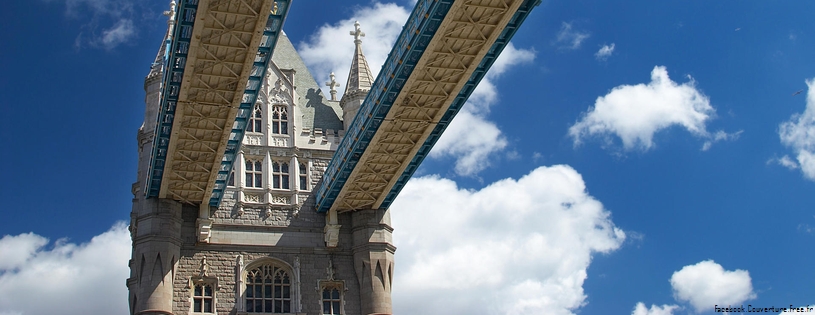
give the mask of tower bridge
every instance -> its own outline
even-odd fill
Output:
[[[130,226],[133,249],[128,284],[131,315],[198,314],[390,314],[395,249],[392,243],[389,207],[525,19],[540,0],[418,0],[377,78],[373,78],[362,50],[363,33],[358,22],[351,33],[356,48],[343,98],[337,101],[333,72],[328,83],[332,95],[326,98],[282,29],[291,0],[172,0],[166,36],[145,83],[146,101],[145,121],[138,135],[140,158]]]

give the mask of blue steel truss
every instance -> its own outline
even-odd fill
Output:
[[[175,18],[175,29],[167,41],[162,69],[164,75],[161,90],[161,101],[156,130],[146,192],[147,197],[158,197],[165,166],[174,116],[184,73],[193,28],[198,7],[198,0],[182,0]],[[218,206],[222,198],[226,183],[241,144],[252,108],[257,96],[277,42],[290,6],[290,0],[276,0],[277,8],[269,15],[245,90],[222,158],[210,200],[210,206]]]
[[[453,0],[423,0],[418,2],[409,19],[359,111],[329,164],[327,168],[316,196],[316,208],[318,212],[326,212],[331,208],[347,180],[401,91],[403,87],[449,10]],[[409,163],[381,204],[379,208],[387,209],[427,155],[505,47],[534,7],[540,4],[541,0],[525,0],[461,90],[432,132]]]

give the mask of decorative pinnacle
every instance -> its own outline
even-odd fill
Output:
[[[168,17],[168,24],[172,25],[173,23],[174,25],[173,21],[176,10],[176,4],[177,4],[175,0],[172,0],[170,3],[170,10],[162,12],[164,13],[162,14]]]
[[[356,20],[354,24],[355,26],[355,31],[351,31],[350,34],[354,36],[354,41],[356,44],[360,44],[361,42],[361,37],[365,37],[365,33],[361,31],[360,27],[360,23],[357,21]]]
[[[337,101],[336,96],[337,92],[336,87],[340,86],[340,84],[335,81],[335,75],[332,71],[330,74],[330,82],[326,82],[326,86],[330,87],[331,102],[332,101]]]

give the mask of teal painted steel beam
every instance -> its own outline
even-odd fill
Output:
[[[167,41],[162,71],[164,75],[161,88],[161,100],[147,184],[146,197],[155,197],[159,195],[172,129],[181,83],[183,79],[186,61],[198,6],[198,0],[182,0],[175,18],[175,27],[171,38]],[[245,133],[246,126],[270,62],[290,6],[290,0],[276,0],[277,9],[270,13],[262,37],[236,117],[228,139],[223,157],[221,161],[210,198],[202,201],[217,207],[222,199],[228,177],[231,171]]]
[[[276,45],[281,33],[291,2],[287,0],[277,0],[277,10],[272,12],[269,17],[264,31],[242,99],[236,118],[236,122],[230,132],[224,156],[221,162],[212,193],[209,202],[210,206],[217,207],[220,203],[227,185],[227,181],[245,134],[245,130],[256,100],[264,79]]]

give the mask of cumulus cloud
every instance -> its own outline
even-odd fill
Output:
[[[684,266],[681,270],[674,272],[670,280],[675,299],[688,302],[698,311],[710,310],[715,305],[737,305],[743,302],[758,297],[753,291],[750,275],[748,271],[739,269],[732,271],[725,270],[722,266],[711,260],[706,260],[693,265]]]
[[[614,51],[615,47],[614,43],[611,44],[602,46],[595,54],[596,59],[599,60],[603,61],[607,60],[608,57],[611,56]]]
[[[7,235],[0,239],[0,314],[8,315],[53,314],[79,315],[92,314],[127,314],[127,290],[123,281],[129,276],[128,261],[130,256],[131,244],[127,227],[122,223],[118,223],[109,230],[95,237],[88,243],[74,244],[61,239],[49,246],[47,238],[31,233],[12,236]]]
[[[645,84],[617,86],[604,96],[598,97],[594,104],[568,131],[576,147],[586,138],[592,136],[602,136],[610,143],[609,135],[613,134],[621,139],[624,149],[629,150],[639,148],[646,152],[654,146],[653,137],[658,132],[673,126],[679,126],[696,136],[707,140],[702,149],[707,151],[714,142],[737,139],[741,131],[730,134],[720,131],[711,135],[706,129],[706,123],[715,116],[715,109],[711,106],[709,98],[697,89],[692,79],[686,83],[679,84],[671,80],[665,67],[657,66],[651,71],[651,82]]]
[[[557,35],[556,40],[561,49],[566,49],[573,50],[578,49],[582,45],[583,41],[590,37],[589,33],[584,31],[580,31],[573,29],[572,23],[563,22],[560,30]]]
[[[791,169],[800,167],[803,174],[806,178],[815,181],[815,85],[815,78],[805,81],[808,87],[808,91],[806,101],[806,107],[803,113],[793,115],[788,121],[784,122],[780,125],[779,132],[781,142],[795,152],[797,164],[785,155],[779,163]]]
[[[665,305],[659,306],[655,305],[651,305],[650,309],[646,307],[644,303],[638,302],[633,310],[632,315],[673,315],[675,310],[679,309],[679,305]]]
[[[458,187],[453,181],[435,176],[416,177],[409,182],[391,207],[394,227],[394,240],[401,253],[397,257],[396,277],[400,279],[393,296],[394,314],[570,314],[586,303],[583,285],[592,256],[601,253],[609,253],[620,247],[626,234],[614,225],[608,212],[600,202],[588,194],[582,176],[569,166],[539,167],[519,179],[500,180],[480,190],[470,190]],[[491,297],[490,303],[484,304],[484,296]]]
[[[361,7],[351,17],[332,24],[326,24],[319,28],[307,41],[298,44],[298,51],[318,82],[326,82],[331,72],[335,72],[336,80],[342,84],[346,82],[354,49],[353,37],[348,34],[353,29],[354,21],[359,21],[365,34],[362,46],[373,75],[377,75],[409,15],[409,9],[395,4],[375,3],[371,6]],[[496,125],[487,119],[490,107],[498,101],[498,92],[491,81],[513,66],[534,60],[534,51],[530,49],[517,49],[511,43],[505,49],[463,108],[447,129],[429,155],[434,158],[451,157],[456,160],[455,170],[457,174],[467,176],[475,174],[489,165],[489,157],[505,148],[508,142]],[[338,99],[344,93],[342,85],[338,90]],[[324,94],[329,95],[327,87],[323,87]]]

